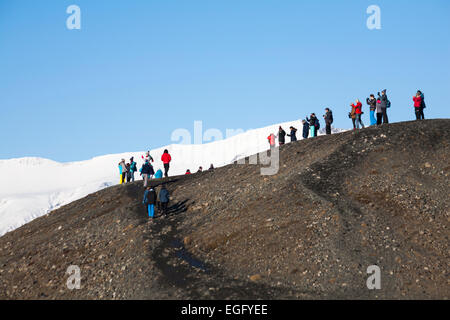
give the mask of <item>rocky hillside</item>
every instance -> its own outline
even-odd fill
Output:
[[[141,201],[143,193],[142,181],[108,188],[58,209],[0,238],[0,299],[254,299],[258,298],[277,299],[448,299],[450,295],[449,276],[449,228],[450,120],[428,120],[419,122],[407,122],[314,138],[286,145],[280,148],[280,171],[274,176],[261,176],[259,165],[235,164],[204,173],[152,181],[156,187],[165,181],[172,196],[169,215],[149,221]],[[381,290],[368,290],[366,270],[371,264],[381,267]],[[65,284],[69,276],[66,271],[70,265],[79,265],[81,272],[81,289],[69,290]]]

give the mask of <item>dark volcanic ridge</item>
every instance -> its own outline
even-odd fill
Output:
[[[142,202],[143,190],[142,181],[107,188],[56,210],[0,238],[0,299],[381,299],[449,299],[449,164],[450,119],[399,123],[299,141],[280,147],[280,171],[275,176],[261,176],[259,165],[235,164],[198,174],[151,181],[155,187],[165,181],[172,196],[169,215],[149,222]],[[369,290],[366,285],[367,269],[372,264],[381,268],[381,290]],[[66,285],[69,276],[66,272],[70,264],[79,266],[81,273],[81,289],[69,290]]]

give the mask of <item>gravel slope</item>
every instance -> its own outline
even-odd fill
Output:
[[[141,202],[143,191],[142,182],[108,188],[56,210],[0,238],[0,299],[318,299],[449,299],[449,257],[448,242],[449,228],[450,119],[400,123],[300,141],[280,148],[280,170],[276,176],[262,176],[258,165],[233,164],[210,172],[166,179],[172,198],[170,215],[148,222]],[[381,290],[368,290],[366,286],[366,268],[377,264],[381,269]],[[68,290],[66,268],[71,265],[79,265],[82,277],[80,290]],[[162,181],[152,181],[158,186]]]

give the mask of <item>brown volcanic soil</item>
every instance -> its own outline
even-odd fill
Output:
[[[172,196],[170,216],[148,222],[142,203],[142,182],[108,188],[56,210],[0,238],[0,299],[259,299],[418,299],[449,299],[449,228],[450,119],[400,123],[310,139],[283,146],[280,151],[280,170],[276,176],[261,176],[259,166],[234,164],[205,173],[170,178],[167,182]],[[81,289],[72,291],[66,288],[66,268],[72,264],[80,266],[82,279]],[[381,269],[381,290],[368,290],[366,268],[377,264]],[[156,186],[162,181],[152,181]]]

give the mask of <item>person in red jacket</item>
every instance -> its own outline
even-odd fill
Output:
[[[163,154],[161,158],[162,163],[163,161],[165,172],[165,177],[168,177],[169,165],[171,158],[170,154],[169,154],[167,149],[165,149]]]
[[[423,99],[420,91],[418,91],[415,97],[413,97],[416,120],[424,120],[423,105]]]
[[[267,138],[270,145],[270,147],[275,147],[275,136],[272,132]]]
[[[355,116],[356,128],[359,129],[359,125],[361,124],[362,128],[365,128],[361,118],[362,116],[362,103],[357,99],[356,98],[355,104],[350,105],[355,109]]]

